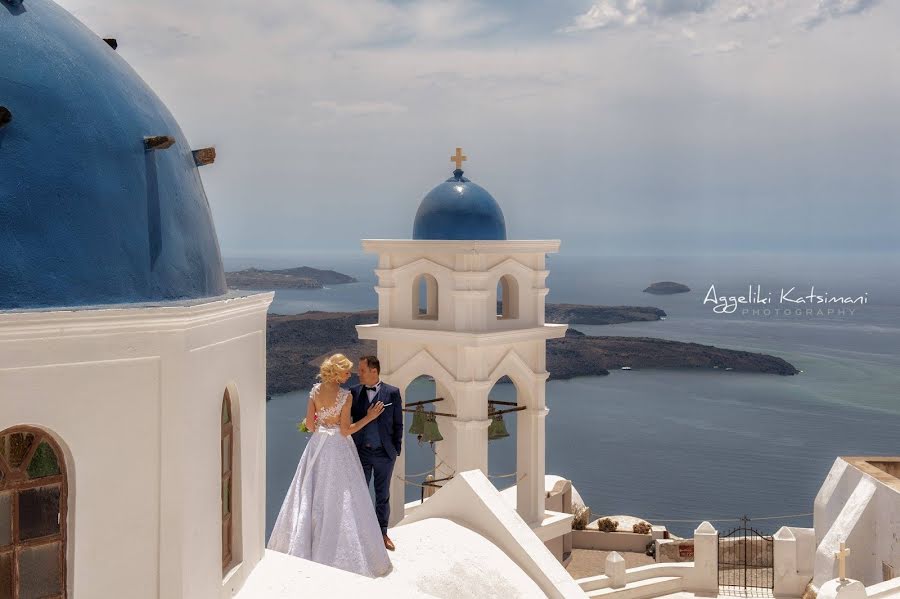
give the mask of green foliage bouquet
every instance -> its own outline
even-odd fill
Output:
[[[312,432],[308,427],[306,421],[305,417],[298,423],[297,427],[300,432],[306,433],[308,434]],[[315,418],[316,422],[317,420],[317,415]]]

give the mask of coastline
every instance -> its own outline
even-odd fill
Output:
[[[551,379],[562,380],[585,376],[605,376],[612,369],[715,369],[768,374],[793,375],[799,372],[792,364],[776,356],[695,343],[647,337],[596,336],[587,335],[575,329],[570,329],[565,338],[550,340],[547,345],[547,366]],[[267,327],[267,395],[281,394],[307,388],[314,383],[319,364],[329,353],[340,352],[354,360],[363,355],[377,351],[375,342],[358,340],[355,325],[377,323],[377,311],[370,310],[358,312],[331,312],[315,311],[294,315],[269,314]],[[548,315],[564,316],[567,324],[577,324],[583,319],[594,325],[607,321],[614,323],[659,320],[666,313],[656,308],[593,306],[565,304],[547,304]]]

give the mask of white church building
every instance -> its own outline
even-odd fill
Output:
[[[214,148],[192,148],[167,108],[115,51],[116,42],[99,38],[51,0],[0,0],[0,147],[0,599],[272,599],[304,597],[608,597],[623,598],[717,596],[718,533],[707,521],[696,528],[691,562],[658,563],[627,570],[619,553],[609,553],[605,574],[574,580],[563,565],[572,548],[573,514],[556,492],[572,484],[546,472],[546,340],[565,336],[566,326],[544,322],[548,254],[559,251],[559,240],[510,240],[501,208],[487,191],[464,176],[460,149],[452,175],[424,197],[415,216],[411,240],[364,239],[363,250],[377,255],[378,323],[357,327],[360,339],[376,340],[384,380],[405,390],[420,375],[434,378],[437,400],[430,406],[444,438],[435,443],[435,473],[445,481],[423,501],[404,504],[404,477],[392,481],[391,536],[397,544],[391,574],[374,580],[265,549],[266,409],[266,317],[273,293],[229,293],[199,168],[215,160]],[[775,535],[775,595],[850,599],[900,597],[900,458],[838,458],[816,499],[814,529],[783,529]],[[517,428],[515,485],[501,493],[488,479],[488,430],[505,413]],[[515,387],[516,401],[506,405],[489,399],[491,387],[507,377]],[[406,472],[402,453],[394,473]]]

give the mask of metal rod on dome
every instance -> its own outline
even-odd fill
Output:
[[[147,151],[166,149],[174,145],[175,141],[174,137],[166,135],[167,136],[153,136],[144,138],[144,146]]]
[[[216,151],[214,147],[210,147],[192,151],[192,155],[196,166],[202,166],[214,163],[216,158]]]
[[[117,40],[116,38],[103,38],[103,41],[109,45],[113,50],[117,50],[118,45]]]

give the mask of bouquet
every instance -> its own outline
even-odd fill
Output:
[[[310,433],[312,432],[308,427],[306,423],[306,419],[304,418],[298,423],[297,427],[300,432],[306,433]],[[317,421],[317,416],[318,415],[314,416],[314,421]]]

